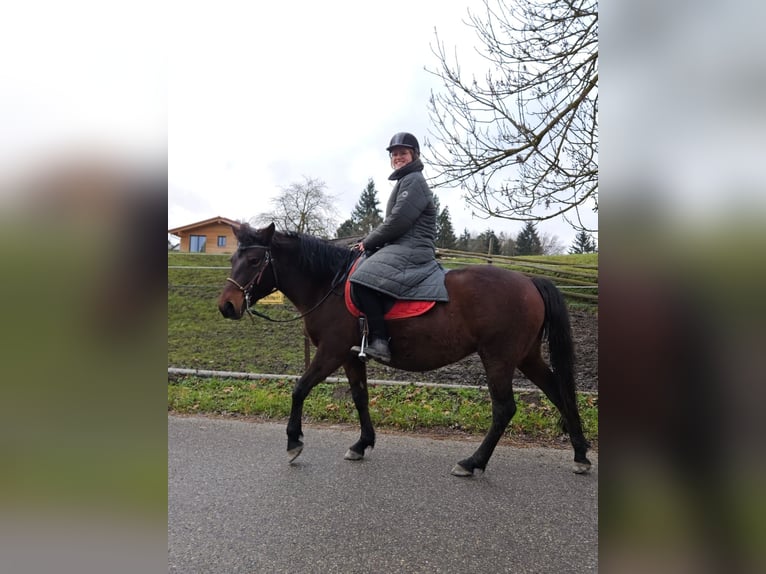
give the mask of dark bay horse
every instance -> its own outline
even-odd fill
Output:
[[[477,351],[486,371],[492,406],[492,425],[478,449],[451,470],[455,476],[471,476],[477,468],[483,471],[516,410],[512,382],[516,367],[543,391],[560,412],[574,450],[574,472],[586,473],[592,465],[585,455],[589,446],[584,436],[575,397],[574,356],[568,312],[561,294],[552,282],[488,265],[475,265],[448,272],[445,280],[451,301],[439,304],[420,317],[388,321],[392,358],[390,366],[409,371],[425,371],[451,364]],[[302,451],[302,409],[310,390],[342,366],[346,374],[361,424],[361,438],[346,451],[345,459],[360,460],[375,443],[375,434],[369,412],[365,365],[351,349],[361,338],[358,320],[347,311],[343,296],[343,279],[357,252],[308,235],[276,232],[273,224],[259,230],[244,224],[234,230],[240,245],[231,258],[232,269],[219,299],[219,308],[224,317],[238,320],[259,299],[278,289],[291,301],[303,317],[305,331],[316,348],[316,354],[292,391],[292,406],[287,429],[289,460],[294,460]],[[549,342],[552,370],[543,360],[540,347],[545,336]]]

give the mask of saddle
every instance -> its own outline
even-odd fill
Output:
[[[405,300],[396,300],[392,308],[384,314],[384,319],[388,320],[409,318],[418,316],[424,314],[435,306],[436,301]],[[357,259],[352,266],[345,283],[344,293],[345,303],[348,310],[352,315],[358,318],[363,317],[364,313],[357,307],[352,298],[351,291],[352,285],[349,279],[358,264],[361,260]]]

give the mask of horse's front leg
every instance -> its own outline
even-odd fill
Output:
[[[291,411],[287,427],[287,435],[288,439],[287,450],[289,462],[291,462],[301,454],[304,445],[301,439],[303,435],[302,430],[302,414],[304,402],[312,389],[340,366],[340,361],[335,362],[329,361],[319,348],[308,368],[296,383],[293,389],[292,396]]]
[[[375,433],[369,411],[369,399],[366,370],[366,364],[353,357],[343,365],[348,379],[354,404],[358,412],[361,428],[361,435],[359,440],[349,448],[345,455],[345,460],[360,460],[364,457],[366,448],[374,448],[375,442]]]

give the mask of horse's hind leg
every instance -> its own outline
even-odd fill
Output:
[[[480,446],[472,456],[457,463],[450,472],[456,476],[472,476],[475,469],[485,470],[487,464],[496,446],[516,411],[516,405],[513,394],[512,382],[513,374],[515,369],[514,365],[500,359],[492,359],[480,352],[481,357],[487,373],[489,390],[492,403],[492,422],[488,431]]]
[[[366,448],[373,448],[375,444],[375,434],[369,411],[369,397],[366,379],[366,365],[357,359],[351,359],[343,366],[349,381],[352,397],[359,416],[361,431],[360,439],[348,449],[344,458],[348,460],[361,460],[364,456]]]
[[[564,400],[561,393],[556,376],[543,359],[538,349],[534,351],[519,364],[519,369],[527,378],[540,388],[561,414],[565,426],[564,431],[568,433],[574,450],[574,459],[575,463],[573,470],[577,473],[585,473],[590,470],[591,464],[586,455],[589,445],[584,436],[580,418],[575,405],[575,412],[568,416],[564,407]]]

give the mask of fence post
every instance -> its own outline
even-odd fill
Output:
[[[491,265],[492,263],[493,240],[493,239],[492,235],[489,238],[489,242],[487,263]]]

